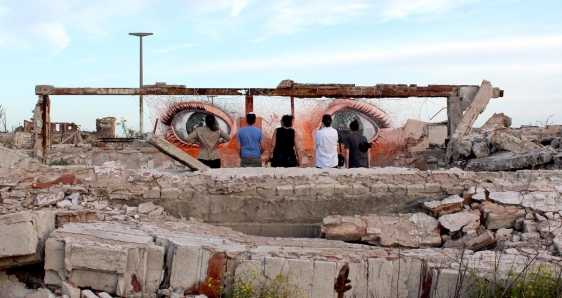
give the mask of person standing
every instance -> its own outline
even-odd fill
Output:
[[[370,158],[369,149],[370,145],[367,140],[365,136],[359,134],[359,123],[357,119],[353,119],[349,125],[350,131],[351,133],[347,135],[344,139],[344,148],[345,168],[358,168],[363,167],[370,168]]]
[[[314,146],[316,149],[316,168],[333,168],[337,167],[338,163],[337,151],[338,135],[337,130],[331,127],[332,122],[332,118],[330,114],[325,114],[322,118],[323,128],[317,131],[314,138]]]
[[[218,127],[215,116],[208,113],[205,117],[205,126],[197,127],[192,133],[187,136],[186,141],[189,143],[193,143],[197,142],[200,143],[201,148],[198,155],[198,160],[211,168],[220,168],[221,164],[220,158],[220,154],[218,150],[218,145],[222,143],[226,143],[230,141],[230,136]]]
[[[292,128],[293,116],[289,115],[283,115],[281,121],[281,127],[276,129],[272,137],[270,158],[272,167],[295,167],[299,165],[301,159],[300,159],[295,130]]]
[[[246,115],[246,121],[248,126],[241,128],[238,133],[237,140],[237,150],[241,159],[240,167],[262,167],[262,162],[261,155],[264,151],[265,147],[263,134],[261,130],[253,126],[256,120],[256,115],[251,112]]]

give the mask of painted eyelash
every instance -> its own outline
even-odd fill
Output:
[[[173,120],[178,113],[188,109],[196,111],[203,111],[208,112],[206,108],[203,104],[196,102],[182,102],[171,107],[162,115],[161,119],[160,119],[162,123],[168,126],[170,126],[171,125]]]
[[[333,114],[340,111],[344,111],[359,112],[369,116],[367,120],[376,125],[381,129],[390,128],[390,123],[385,114],[374,106],[369,104],[357,101],[351,100],[343,99],[338,101],[332,105],[326,110],[325,114]]]

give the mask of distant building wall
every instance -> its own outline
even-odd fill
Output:
[[[115,138],[116,136],[115,132],[116,130],[116,118],[114,117],[107,117],[100,119],[96,119],[96,137],[99,138]]]

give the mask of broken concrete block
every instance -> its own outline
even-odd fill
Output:
[[[474,143],[472,147],[472,151],[476,157],[477,158],[482,158],[490,156],[490,150],[487,143],[483,142],[478,142],[480,143]]]
[[[523,232],[525,233],[534,232],[539,232],[538,225],[534,220],[524,220],[523,225]]]
[[[432,298],[445,297],[464,297],[462,296],[456,296],[459,276],[460,273],[459,270],[447,269],[440,269],[438,270],[432,270],[433,279],[432,280],[430,293]],[[391,297],[390,295],[385,297]]]
[[[496,241],[506,241],[510,239],[513,231],[513,229],[499,228],[496,232],[495,238],[496,236]]]
[[[157,206],[155,209],[147,213],[149,217],[154,217],[159,216],[163,214],[164,208],[160,206]]]
[[[526,233],[522,233],[521,236],[521,240],[526,242],[531,241],[535,241],[540,239],[540,233],[536,232],[530,232]]]
[[[48,244],[54,243],[47,250],[52,251],[51,255],[58,255],[57,251],[53,248],[57,242],[64,242],[64,269],[55,269],[61,264],[49,264],[56,272],[68,272],[66,279],[78,287],[89,288],[93,290],[102,291],[122,296],[130,297],[133,293],[149,291],[153,293],[161,283],[164,253],[164,248],[154,244],[153,237],[140,230],[128,229],[123,231],[119,224],[99,223],[78,224],[70,223],[52,233],[50,237],[54,240]]]
[[[98,221],[98,215],[97,211],[89,210],[82,211],[78,210],[76,211],[62,211],[57,213],[56,218],[56,226],[59,228],[63,227],[66,223],[77,222],[93,222]],[[76,207],[75,205],[71,207]]]
[[[510,228],[514,226],[516,219],[525,216],[525,209],[505,209],[503,210],[499,210],[490,212],[487,217],[486,222],[486,227],[491,230],[503,228]]]
[[[552,160],[554,153],[553,149],[550,147],[546,147],[546,148],[530,151],[523,153],[515,153],[511,152],[501,153],[482,158],[478,158],[469,160],[465,168],[466,171],[503,171],[529,168],[548,163]]]
[[[434,218],[423,213],[415,213],[413,214],[383,215],[371,215],[366,218],[367,225],[366,234],[366,243],[384,246],[397,246],[397,245],[409,247],[426,247],[437,246],[441,244],[441,239],[440,235],[439,222]],[[372,231],[375,233],[370,233]]]
[[[439,222],[443,227],[447,229],[451,232],[455,232],[460,230],[464,227],[472,223],[472,226],[474,226],[474,221],[479,223],[480,217],[480,213],[467,212],[461,212],[457,213],[444,215],[439,218]]]
[[[37,211],[26,211],[4,215],[0,215],[0,233],[2,240],[0,243],[0,270],[18,266],[43,262],[43,251],[46,240],[48,236],[55,228],[55,217],[56,211],[52,210],[39,210]]]
[[[366,223],[359,218],[347,217],[331,216],[323,220],[322,232],[325,236],[326,239],[334,240],[349,241],[360,241],[362,237],[366,235]]]
[[[65,195],[63,191],[59,191],[57,192],[41,193],[37,195],[36,200],[36,205],[39,207],[43,207],[51,205],[54,205],[59,202],[63,200]]]
[[[205,165],[198,160],[183,151],[177,147],[171,144],[162,138],[155,135],[151,133],[147,133],[145,136],[145,140],[163,153],[183,164],[195,171],[200,170],[205,170],[210,168]]]
[[[62,284],[62,295],[66,295],[70,298],[81,298],[80,296],[81,292],[80,288],[79,288],[73,283],[69,281],[64,281]]]
[[[468,140],[462,139],[454,143],[453,148],[453,155],[455,158],[462,157],[469,157],[472,152],[472,143]]]
[[[502,131],[494,131],[490,136],[490,142],[495,147],[499,149],[516,153],[523,153],[527,152],[541,149],[542,147],[530,141],[516,137],[510,134],[506,133]]]
[[[475,251],[485,247],[494,243],[495,239],[494,235],[491,231],[487,230],[481,234],[473,238],[467,240],[463,242],[466,244],[466,248]],[[472,233],[475,234],[477,233]]]
[[[494,113],[486,122],[485,124],[481,126],[481,131],[486,132],[491,132],[499,129],[506,128],[510,127],[512,123],[512,118],[511,118],[507,116],[502,113]]]
[[[105,292],[102,292],[98,293],[99,298],[114,298],[111,295]]]
[[[91,291],[89,290],[83,290],[81,293],[81,297],[79,298],[99,298],[98,296]]]
[[[555,192],[532,192],[527,194],[523,195],[523,199],[521,203],[522,206],[530,208],[537,211],[544,212],[557,212],[562,209],[562,200],[559,195]]]
[[[50,290],[43,288],[39,288],[35,293],[29,294],[26,295],[25,298],[55,298],[55,296]],[[1,295],[1,291],[0,293]]]
[[[137,208],[137,211],[142,214],[146,214],[156,209],[157,209],[158,206],[154,205],[151,201],[148,202],[139,204]]]
[[[510,205],[520,205],[523,199],[523,197],[520,192],[511,191],[507,191],[505,192],[490,192],[488,197],[492,201],[503,204]]]
[[[432,201],[423,203],[424,208],[429,210],[429,211],[433,217],[438,217],[442,215],[453,213],[462,210],[462,203],[465,200],[458,195],[453,195],[441,201]]]

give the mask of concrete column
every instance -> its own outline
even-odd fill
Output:
[[[48,95],[44,95],[43,98],[43,133],[42,131],[43,137],[43,151],[42,162],[45,162],[45,158],[46,156],[47,150],[51,148],[51,133],[50,110],[50,99]]]
[[[246,96],[245,99],[245,114],[247,114],[251,112],[253,112],[253,96]]]
[[[42,162],[45,162],[45,157],[47,150],[51,147],[50,132],[50,100],[48,95],[41,95],[38,97],[38,101],[34,110],[33,124],[34,136],[34,146],[33,144],[34,157],[38,159]]]
[[[294,116],[294,98],[295,97],[291,96],[291,115]]]
[[[463,116],[463,111],[460,97],[448,97],[447,102],[447,109],[448,127],[447,125],[448,131],[448,138],[450,139],[455,131],[457,127]]]
[[[42,142],[43,136],[42,134],[43,130],[43,114],[42,110],[43,102],[43,95],[38,95],[38,101],[33,111],[33,149],[34,157],[41,160],[43,155],[43,140]]]

